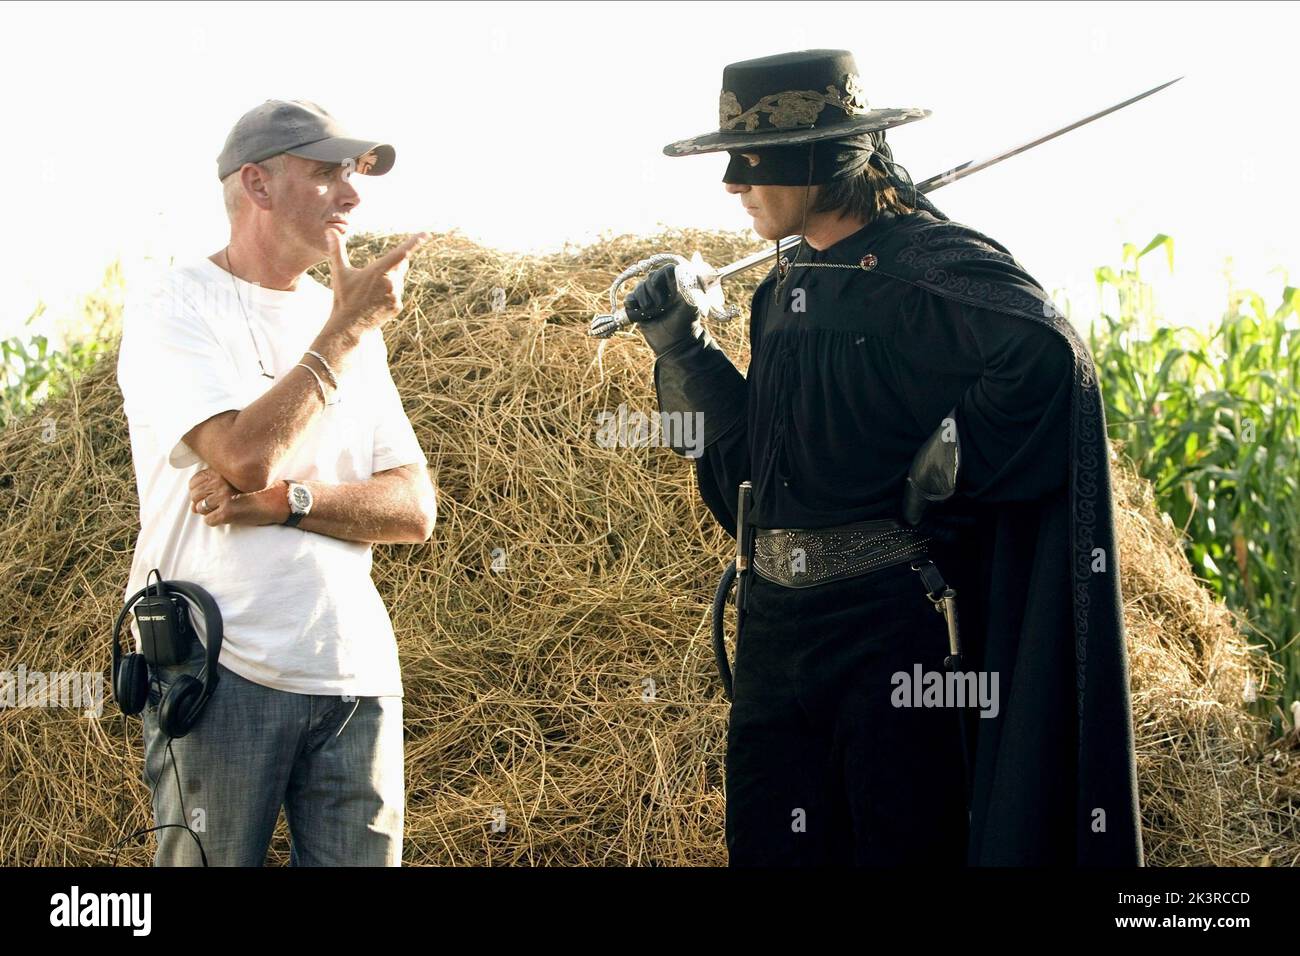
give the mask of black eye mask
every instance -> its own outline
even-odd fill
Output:
[[[758,156],[758,162],[751,166],[740,150],[730,150],[731,159],[721,181],[730,184],[802,186],[810,184],[823,184],[853,175],[866,165],[874,149],[869,137],[862,135],[834,140],[826,140],[806,145],[760,148],[742,151],[750,156]],[[810,151],[812,156],[811,181],[809,163]]]

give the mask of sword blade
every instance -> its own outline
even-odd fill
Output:
[[[1011,148],[981,161],[970,161],[927,179],[915,186],[919,192],[926,193],[966,177],[1013,156],[1026,151],[1111,113],[1128,106],[1181,80],[1181,76],[1092,114],[1054,131],[1023,144]]]
[[[715,270],[710,283],[722,280],[775,257],[776,251],[768,249],[757,252]],[[799,242],[799,237],[795,236],[780,240],[780,251],[784,253]]]

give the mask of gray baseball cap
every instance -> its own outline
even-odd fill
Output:
[[[233,127],[217,160],[219,179],[223,179],[247,163],[257,163],[283,152],[318,161],[340,163],[348,159],[356,159],[372,150],[378,155],[368,175],[382,175],[391,169],[395,160],[395,150],[391,145],[350,137],[330,114],[313,102],[302,100],[268,100],[241,117]]]

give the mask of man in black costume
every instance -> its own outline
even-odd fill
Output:
[[[705,450],[696,463],[701,497],[717,519],[735,535],[738,485],[752,481],[753,571],[737,646],[726,764],[728,846],[731,864],[1142,865],[1128,678],[1104,422],[1095,369],[1084,343],[1032,277],[995,241],[942,215],[893,161],[883,130],[927,116],[928,110],[868,108],[851,53],[819,49],[735,63],[724,69],[719,130],[665,147],[670,157],[728,150],[727,190],[740,196],[764,238],[803,237],[757,287],[751,302],[749,377],[741,376],[703,326],[669,265],[642,281],[624,303],[656,354],[655,383],[662,412],[703,412]]]

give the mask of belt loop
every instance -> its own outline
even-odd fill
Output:
[[[931,559],[925,559],[912,562],[911,566],[913,570],[918,572],[925,587],[929,598],[937,606],[944,593],[948,588],[941,574]]]

